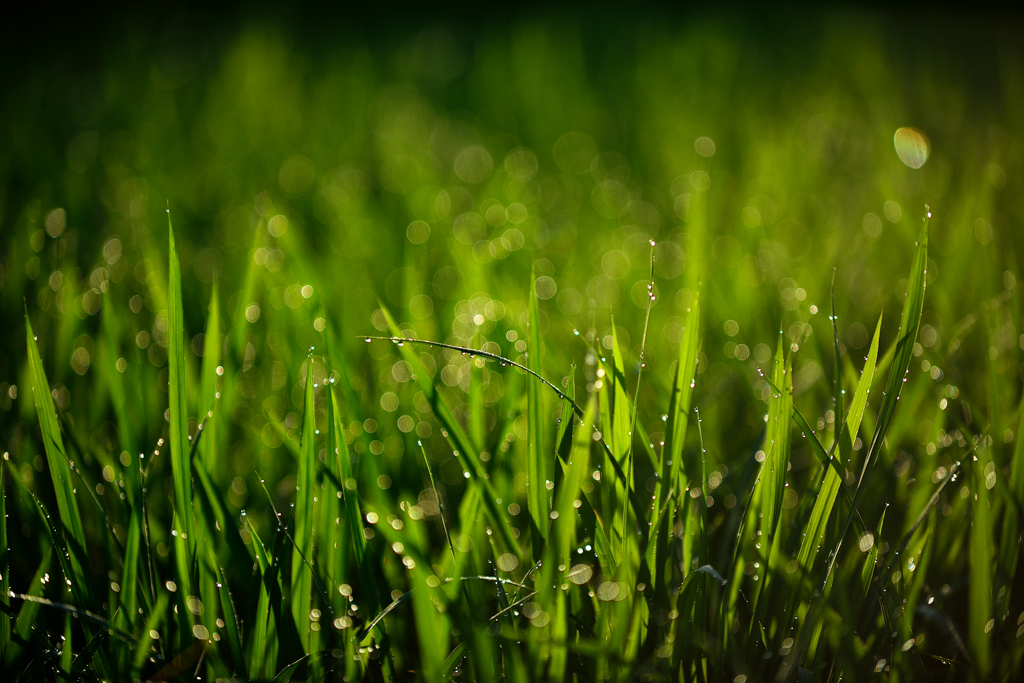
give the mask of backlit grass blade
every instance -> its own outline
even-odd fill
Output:
[[[841,547],[852,523],[859,503],[866,490],[866,482],[881,450],[903,386],[906,379],[920,325],[925,293],[928,244],[928,220],[932,216],[928,210],[918,241],[914,259],[908,280],[908,286],[901,319],[900,329],[895,346],[893,362],[879,411],[871,444],[865,456],[853,501],[830,559],[828,575],[832,572]]]
[[[835,283],[836,269],[833,267],[832,283],[830,289],[830,318],[833,336],[833,388],[834,392],[833,409],[834,440],[838,441],[842,428],[842,417],[844,409],[843,400],[841,357],[838,329],[838,317],[835,310]]]
[[[611,448],[615,456],[629,475],[628,467],[625,462],[632,440],[631,429],[631,404],[625,382],[625,364],[614,323],[614,316],[611,320],[612,336],[612,358],[611,377],[605,378],[605,384],[611,384],[611,389],[609,393],[611,400],[611,424],[605,427],[611,427]]]
[[[633,485],[632,448],[631,419],[632,415],[631,404],[625,384],[625,365],[614,323],[614,316],[611,320],[612,338],[612,362],[609,375],[604,379],[609,399],[609,422],[604,423],[606,429],[610,427],[611,433],[610,442],[614,458],[625,473],[619,513],[619,565],[626,564],[625,549],[629,523],[628,503]]]
[[[186,380],[185,371],[184,328],[180,270],[170,213],[168,208],[169,261],[168,322],[167,342],[169,379],[169,434],[173,487],[173,496],[177,520],[180,525],[179,534],[184,532],[186,559],[189,572],[180,578],[185,595],[190,595],[191,570],[194,554],[195,540],[195,524],[192,507],[192,490],[191,467],[189,459],[190,445],[187,422]]]
[[[972,470],[971,505],[973,522],[970,528],[970,572],[968,614],[968,641],[976,674],[981,681],[988,675],[992,662],[992,644],[989,632],[992,628],[993,610],[992,579],[994,554],[990,487],[986,484],[990,473],[995,471],[990,449],[976,449]]]
[[[696,364],[699,341],[700,301],[700,291],[698,288],[686,313],[670,400],[665,432],[665,441],[662,451],[662,468],[658,502],[659,508],[663,506],[664,492],[674,487],[680,492],[684,488],[682,476],[684,463],[684,448],[691,400],[695,382]],[[687,470],[686,475],[692,479],[697,474]]]
[[[310,629],[311,571],[303,559],[312,557],[315,467],[315,416],[313,374],[313,357],[309,354],[305,381],[304,400],[294,519],[295,525],[291,580],[291,611],[304,648],[308,651]]]
[[[346,599],[337,590],[342,582],[348,566],[348,525],[343,501],[345,480],[340,465],[341,451],[339,440],[344,443],[344,435],[340,433],[336,425],[333,394],[334,379],[331,358],[329,335],[325,335],[326,347],[325,357],[328,379],[325,387],[326,429],[326,458],[322,489],[323,503],[320,507],[320,532],[322,540],[318,546],[328,583],[327,589],[335,616],[344,614]]]
[[[267,677],[268,670],[266,657],[268,645],[267,640],[269,619],[271,615],[270,602],[271,585],[276,578],[277,566],[272,567],[272,562],[252,524],[248,524],[248,528],[251,535],[256,557],[259,574],[259,595],[255,611],[253,628],[250,635],[250,655],[248,661],[249,670],[248,674],[250,679],[260,680]],[[275,666],[271,662],[270,669]]]
[[[332,426],[334,433],[330,438],[337,448],[336,457],[341,477],[344,514],[355,557],[364,599],[366,603],[368,615],[379,615],[381,611],[381,601],[378,593],[377,578],[378,568],[375,564],[373,555],[368,547],[363,525],[360,506],[356,491],[358,484],[353,475],[352,464],[346,440],[343,435],[343,426],[336,389],[336,383],[330,383],[328,400],[332,402],[333,419]],[[386,681],[394,678],[394,663],[393,658],[388,650],[390,641],[386,629],[382,626],[373,632],[376,642],[386,651],[382,673]]]
[[[840,462],[845,465],[849,460],[853,442],[857,437],[867,404],[869,394],[875,372],[878,353],[882,316],[879,317],[869,350],[856,391],[844,424],[844,429],[840,436],[839,446],[840,452]]]
[[[765,465],[762,480],[764,487],[761,522],[763,557],[767,560],[767,552],[776,531],[781,514],[786,474],[789,465],[792,404],[792,374],[789,362],[784,359],[783,335],[780,333],[776,351],[772,381],[779,391],[774,392],[769,402],[768,429],[764,447],[765,457]]]
[[[837,494],[841,487],[841,475],[831,463],[827,463],[823,482],[804,530],[797,558],[802,577],[810,575],[813,563],[824,541],[828,524]],[[843,467],[851,447],[851,436],[858,432],[872,381],[877,358],[881,321],[881,317],[878,322],[857,388],[844,426],[839,436],[841,456],[839,460],[839,468]],[[810,438],[815,439],[814,435],[810,433]]]
[[[124,555],[124,571],[122,580],[121,595],[122,604],[129,627],[133,624],[137,614],[137,597],[139,582],[138,578],[141,572],[140,557],[142,528],[141,507],[136,507],[131,510],[131,515],[128,527]]]
[[[214,462],[218,441],[219,420],[213,418],[216,403],[218,371],[222,347],[221,343],[219,303],[217,282],[214,281],[204,339],[198,419],[200,423],[207,420],[199,452],[208,470],[217,471]]]
[[[527,386],[528,420],[527,497],[529,511],[532,522],[531,528],[533,536],[535,559],[539,559],[548,534],[549,494],[545,484],[549,479],[549,463],[551,459],[545,449],[544,440],[543,400],[541,382],[532,376],[527,376]],[[535,274],[532,273],[528,308],[529,334],[527,368],[538,374],[542,374],[540,333],[538,318]]]
[[[561,485],[556,493],[551,529],[542,570],[542,579],[538,602],[551,611],[550,638],[553,644],[546,679],[555,681],[563,680],[566,674],[567,654],[564,644],[569,635],[568,612],[568,596],[560,586],[569,584],[569,574],[574,563],[572,553],[576,538],[576,501],[580,499],[582,485],[589,471],[590,461],[590,439],[586,428],[579,428],[574,439],[569,459],[565,466]],[[590,424],[596,411],[595,399],[592,395],[583,420],[584,425]]]
[[[692,467],[684,467],[684,450],[691,400],[695,383],[696,363],[699,342],[700,292],[699,287],[695,292],[684,319],[675,374],[673,379],[667,414],[664,443],[661,450],[660,471],[654,494],[654,510],[656,522],[651,526],[651,538],[656,539],[651,570],[658,596],[668,597],[668,589],[665,556],[667,552],[675,509],[672,497],[685,489],[684,472],[688,475]],[[663,520],[667,520],[663,529]]]
[[[92,607],[90,587],[87,572],[88,562],[85,535],[71,479],[71,472],[59,427],[56,410],[30,322],[26,313],[26,335],[34,400],[43,438],[47,462],[53,484],[64,540],[61,546],[66,545],[70,570],[68,578],[75,584],[76,598],[83,607]]]

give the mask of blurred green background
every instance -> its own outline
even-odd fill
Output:
[[[138,368],[130,435],[136,450],[149,452],[166,430],[166,206],[171,206],[182,267],[188,360],[197,371],[214,283],[221,303],[229,433],[220,433],[216,477],[237,509],[250,500],[257,470],[274,485],[295,468],[286,446],[297,436],[307,353],[329,333],[346,366],[349,438],[396,482],[416,461],[415,439],[437,430],[392,345],[361,340],[384,329],[381,302],[417,337],[522,355],[531,268],[538,278],[545,375],[557,382],[576,361],[579,382],[594,381],[582,335],[609,346],[612,317],[635,374],[643,328],[651,239],[656,240],[655,289],[639,419],[657,440],[685,308],[701,280],[703,344],[696,394],[709,458],[726,467],[748,460],[760,445],[767,388],[758,375],[782,328],[793,347],[797,406],[824,426],[831,361],[828,307],[834,268],[839,335],[849,372],[858,367],[883,308],[883,348],[894,338],[914,245],[927,202],[934,214],[920,363],[884,459],[906,483],[927,443],[933,468],[937,402],[945,396],[970,397],[979,427],[1003,436],[1019,396],[1020,322],[1014,291],[1018,270],[1024,77],[1018,17],[853,12],[746,15],[578,10],[365,14],[225,10],[118,13],[9,26],[0,111],[0,442],[30,481],[37,430],[25,379],[24,311],[31,316],[54,392],[90,451],[112,462],[126,445],[113,422],[105,374],[118,357]],[[489,366],[482,374],[484,445],[506,455],[510,477],[525,466],[514,459],[525,439],[525,399],[516,373]],[[424,350],[457,406],[470,388],[469,357]],[[900,126],[917,126],[931,139],[931,156],[918,171],[903,165],[892,139]],[[463,485],[460,467],[445,447],[430,450],[453,496]],[[815,460],[806,447],[794,453],[794,477]]]

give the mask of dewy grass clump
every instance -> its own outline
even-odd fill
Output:
[[[834,308],[823,331],[833,336],[831,428],[814,428],[795,403],[792,365],[799,345],[781,333],[762,372],[769,390],[764,435],[740,467],[723,519],[714,496],[727,475],[710,463],[692,398],[699,385],[702,289],[697,287],[685,317],[657,438],[650,437],[637,399],[646,380],[644,355],[655,288],[653,240],[647,315],[637,358],[623,349],[613,326],[610,345],[580,334],[579,352],[595,379],[584,386],[574,365],[559,386],[546,378],[534,277],[526,318],[527,346],[517,363],[489,342],[478,348],[415,339],[380,305],[390,337],[367,336],[366,343],[394,344],[435,427],[396,425],[414,447],[398,482],[378,472],[382,443],[372,416],[358,422],[349,371],[323,311],[323,346],[307,350],[301,385],[301,418],[266,423],[296,462],[273,493],[254,472],[251,505],[266,511],[256,517],[229,501],[247,483],[215,484],[231,393],[220,355],[234,344],[205,345],[200,369],[188,367],[178,262],[172,230],[169,241],[167,434],[135,458],[125,449],[116,462],[90,451],[78,426],[55,403],[29,314],[26,318],[29,380],[50,480],[37,479],[7,455],[4,505],[38,513],[22,520],[46,534],[45,553],[31,584],[8,583],[8,531],[5,526],[3,652],[6,669],[20,676],[118,680],[187,677],[272,679],[643,680],[801,680],[809,676],[863,678],[882,671],[920,676],[941,667],[967,675],[1010,672],[1020,657],[994,648],[992,632],[1011,598],[1016,557],[996,552],[999,529],[1016,534],[1018,488],[999,484],[986,435],[972,433],[966,421],[954,434],[969,442],[961,459],[933,477],[932,493],[906,516],[914,522],[894,535],[884,524],[886,509],[865,518],[863,502],[871,491],[914,355],[925,297],[928,233],[926,218],[912,261],[897,336],[883,343],[880,319],[858,377],[844,378]],[[974,511],[955,543],[971,552],[966,629],[935,606],[953,587],[932,585],[928,574],[943,519],[935,509],[948,485],[965,481],[958,503]],[[518,428],[496,443],[481,424],[485,404],[480,377],[485,370],[506,376],[508,415],[525,417],[526,448],[508,449]],[[114,349],[103,360],[103,374],[120,424],[110,426],[131,444],[136,372]],[[455,409],[429,352],[441,350],[470,358],[468,401]],[[436,484],[429,451],[450,450],[467,483],[459,496]],[[794,504],[788,475],[796,446],[806,444],[815,457],[804,493]],[[217,335],[219,306],[214,292],[206,334]],[[934,655],[924,643],[944,637],[955,647]],[[1017,447],[1009,481],[1019,483],[1024,459]],[[876,376],[886,374],[882,392],[870,393]]]
[[[1024,493],[1020,271],[1022,54],[1015,20],[921,20],[930,40],[908,42],[905,16],[712,20],[549,14],[453,25],[390,19],[383,29],[346,21],[225,21],[212,14],[110,19],[108,33],[81,30],[15,51],[0,94],[0,566],[0,681],[709,681],[1018,681],[1024,676],[1024,600],[1019,571]]]

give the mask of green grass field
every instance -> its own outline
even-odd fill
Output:
[[[1024,515],[1024,328],[1020,292],[1024,71],[1017,18],[848,14],[793,17],[639,16],[613,19],[558,11],[381,25],[297,19],[204,17],[183,12],[168,19],[131,14],[94,35],[2,52],[11,72],[0,99],[0,632],[3,680],[716,681],[1018,680],[1024,673],[1024,593],[1018,571]]]

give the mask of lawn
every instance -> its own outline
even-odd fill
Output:
[[[6,680],[722,681],[1018,680],[1024,671],[1024,595],[1018,573],[1024,515],[1024,336],[1017,256],[1024,210],[1024,66],[1018,17],[851,13],[758,16],[534,10],[382,20],[364,15],[180,10],[167,17],[136,11],[4,40],[0,131],[0,659]]]

